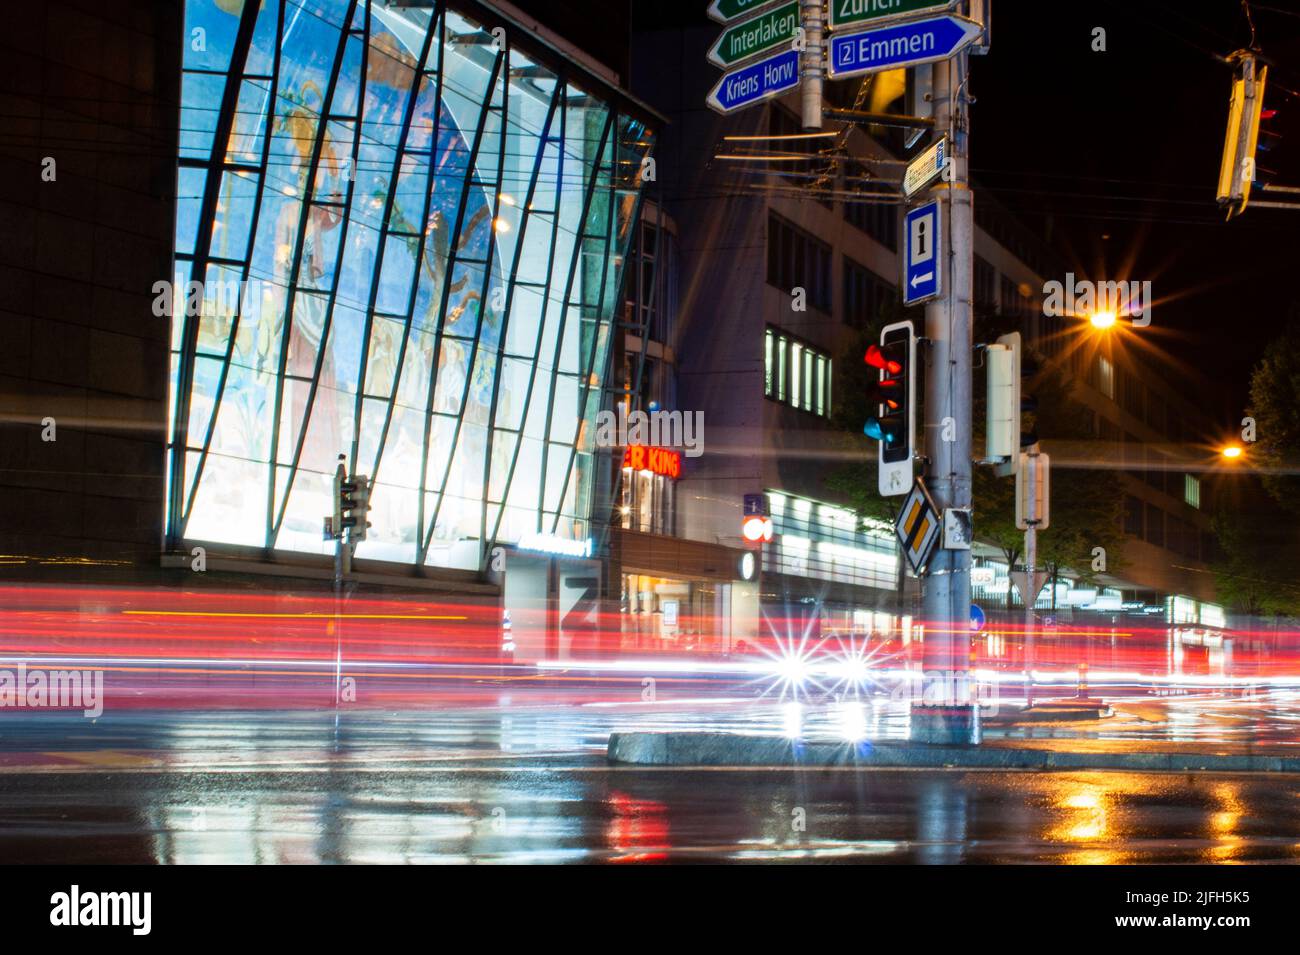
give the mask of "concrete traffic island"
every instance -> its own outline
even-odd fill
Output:
[[[1038,702],[1029,707],[1000,712],[996,715],[981,717],[986,724],[996,725],[1022,723],[1041,723],[1087,721],[1112,717],[1115,711],[1102,699],[1065,698]]]
[[[945,745],[874,741],[844,742],[792,740],[784,737],[698,732],[614,732],[609,739],[606,757],[613,763],[649,766],[697,767],[774,767],[945,768],[980,770],[1119,770],[1157,772],[1265,772],[1300,773],[1300,756],[1149,751],[1073,752],[999,745]]]

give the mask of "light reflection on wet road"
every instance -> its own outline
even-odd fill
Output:
[[[397,713],[347,709],[339,714],[302,712],[112,712],[95,723],[61,714],[7,714],[0,721],[0,848],[7,859],[37,862],[531,862],[614,861],[1147,862],[1296,861],[1300,859],[1300,781],[1292,776],[924,771],[653,769],[606,765],[602,752],[610,729],[696,728],[780,731],[793,718],[787,707],[748,699],[712,699],[653,705],[536,705],[515,697],[508,705]],[[990,734],[1057,745],[1141,746],[1148,740],[1216,741],[1216,749],[1286,742],[1286,700],[1182,701],[1079,726],[993,727]],[[841,707],[809,707],[801,714],[808,739],[838,735],[847,723],[870,738],[898,738],[906,733],[906,711],[884,703],[847,718]],[[1246,727],[1265,722],[1276,728],[1270,739],[1248,739]]]

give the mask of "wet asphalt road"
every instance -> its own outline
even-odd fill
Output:
[[[829,771],[649,769],[606,764],[602,751],[610,728],[777,725],[790,714],[777,706],[738,700],[643,708],[561,704],[523,705],[517,698],[509,704],[417,712],[201,712],[147,711],[109,715],[93,722],[57,714],[6,714],[0,724],[0,851],[9,861],[215,863],[272,862],[654,862],[773,861],[955,863],[1300,862],[1300,780],[1292,776],[833,770]],[[886,738],[899,733],[899,715],[885,710],[868,728],[871,736]],[[1047,745],[1101,744],[1094,728],[1069,729],[1084,740],[1047,740]]]

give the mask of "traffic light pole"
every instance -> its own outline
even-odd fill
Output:
[[[1031,596],[1021,595],[1025,606],[1024,639],[1026,709],[1033,706],[1034,630],[1035,625],[1034,606],[1036,602],[1037,592]],[[1025,529],[1025,561],[1026,579],[1029,583],[1028,589],[1032,590],[1035,580],[1037,556],[1037,526],[1035,522]]]
[[[931,195],[946,207],[940,220],[947,223],[947,234],[940,237],[946,265],[941,295],[926,306],[925,335],[927,339],[924,420],[927,486],[938,509],[970,508],[972,497],[972,309],[973,223],[972,195],[968,182],[968,115],[964,99],[968,53],[934,63],[934,125],[937,134],[947,133],[952,146],[950,178],[936,182]],[[924,638],[922,700],[911,712],[911,739],[921,742],[972,742],[978,739],[977,707],[973,705],[969,674],[970,644],[970,550],[937,548],[923,583]]]

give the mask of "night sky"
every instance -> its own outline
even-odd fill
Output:
[[[1041,236],[1051,227],[1052,243],[1078,271],[1095,279],[1151,279],[1156,302],[1150,327],[1139,332],[1166,353],[1207,373],[1206,411],[1229,428],[1246,402],[1249,372],[1267,342],[1282,328],[1293,301],[1298,301],[1300,211],[1252,208],[1226,223],[1214,199],[1227,116],[1232,70],[1214,58],[1250,44],[1251,31],[1239,0],[1122,0],[1047,4],[1018,0],[996,0],[991,55],[972,58],[972,177]],[[1264,107],[1279,109],[1278,117],[1262,126],[1283,132],[1272,151],[1260,153],[1260,167],[1276,170],[1275,183],[1300,186],[1300,97],[1283,93],[1300,89],[1300,0],[1274,0],[1265,6],[1251,3],[1258,47],[1272,61]],[[1106,52],[1091,51],[1093,28],[1106,28]],[[1251,198],[1287,199],[1256,190]]]

